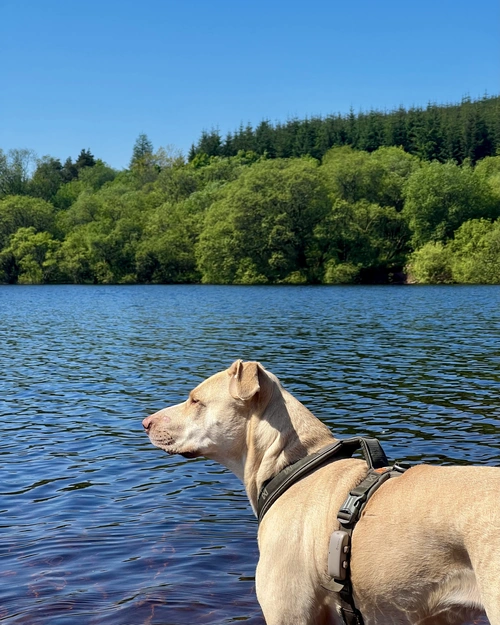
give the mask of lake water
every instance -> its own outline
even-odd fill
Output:
[[[218,625],[240,621],[258,625],[264,624],[255,596],[253,575],[257,559],[256,522],[238,479],[213,462],[170,457],[152,446],[141,429],[142,417],[184,399],[191,388],[206,377],[229,366],[237,358],[259,360],[339,436],[362,434],[379,437],[390,459],[467,464],[499,464],[500,423],[500,287],[354,287],[76,286],[0,287],[0,558],[0,621],[7,624],[52,625],[190,625],[197,623]]]

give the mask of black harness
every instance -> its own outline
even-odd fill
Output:
[[[340,568],[330,584],[325,588],[339,593],[340,603],[340,613],[346,625],[363,625],[362,615],[355,607],[349,571],[350,551],[350,539],[355,526],[370,497],[387,479],[401,475],[408,467],[397,464],[388,468],[388,460],[378,440],[373,438],[356,437],[337,441],[283,469],[280,473],[263,484],[257,502],[257,515],[259,523],[272,505],[284,492],[299,480],[321,467],[336,460],[349,458],[360,449],[368,466],[368,473],[358,486],[352,489],[340,509],[337,516],[341,530],[333,534],[342,534],[342,550]]]

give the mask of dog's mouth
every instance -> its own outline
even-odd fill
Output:
[[[169,433],[149,427],[144,429],[152,444],[161,449],[170,455],[180,455],[187,459],[191,459],[199,457],[201,454],[197,451],[193,449],[180,449],[173,437]]]
[[[199,457],[201,454],[194,450],[181,450],[175,445],[175,441],[171,439],[163,440],[157,438],[149,434],[149,437],[152,444],[161,449],[169,455],[180,455],[187,459],[191,459]]]

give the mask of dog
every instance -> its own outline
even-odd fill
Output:
[[[351,576],[354,601],[366,625],[459,625],[485,614],[491,625],[500,625],[500,468],[436,466],[421,464],[408,469],[400,478],[387,480],[370,499],[352,535]],[[329,429],[283,387],[277,378],[259,363],[236,360],[228,370],[214,374],[190,392],[187,401],[144,418],[143,425],[152,443],[166,452],[192,458],[202,456],[217,461],[233,472],[243,483],[254,513],[261,486],[284,468],[336,441]],[[330,535],[338,528],[337,513],[350,490],[366,476],[367,466],[363,459],[352,458],[333,461],[301,479],[280,496],[263,518],[258,529],[259,560],[256,573],[256,591],[267,625],[342,625],[338,593],[328,589],[327,561]]]

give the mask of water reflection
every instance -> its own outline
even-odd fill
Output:
[[[380,437],[389,457],[414,461],[497,464],[500,421],[500,289],[496,287],[347,287],[343,288],[285,287],[53,287],[0,287],[0,330],[3,376],[0,385],[1,474],[0,485],[1,568],[0,617],[6,623],[121,625],[134,622],[157,625],[220,624],[243,620],[254,625],[263,623],[255,597],[253,577],[257,558],[256,523],[237,479],[213,462],[167,457],[151,446],[140,427],[141,418],[165,405],[181,401],[195,384],[239,358],[259,360],[340,436],[364,434]]]

